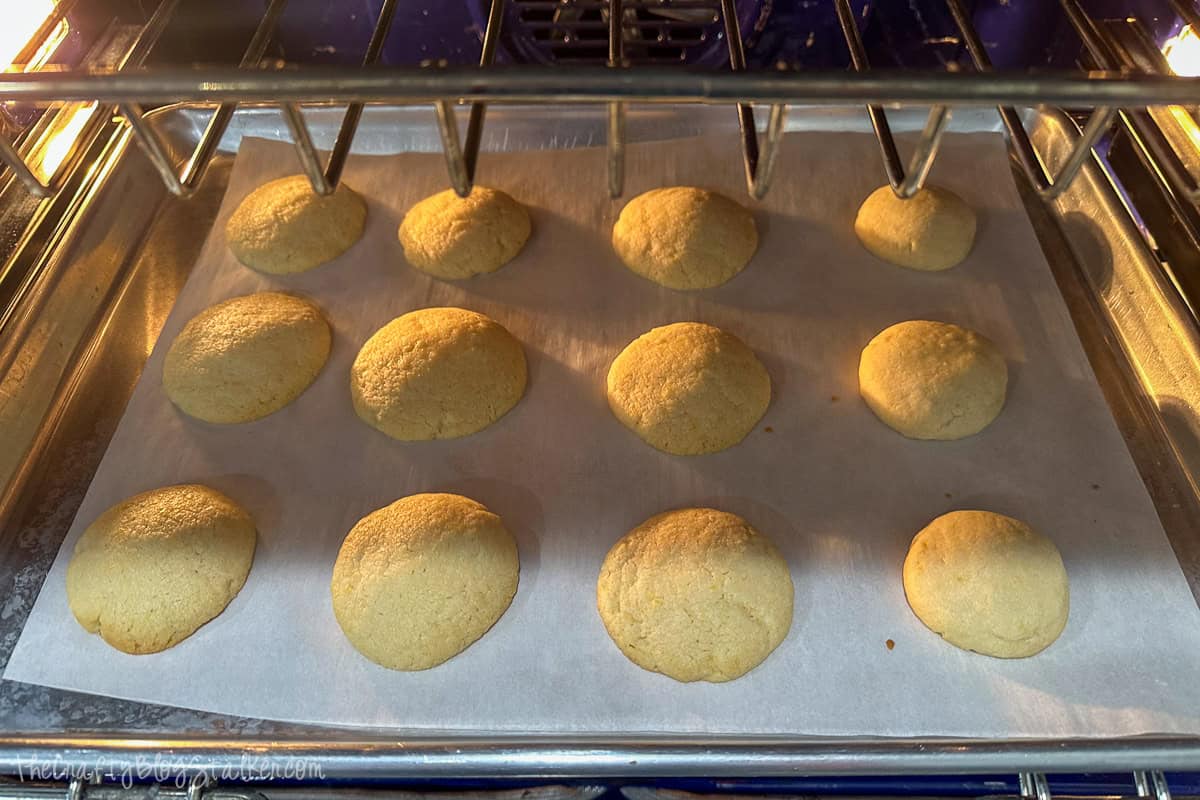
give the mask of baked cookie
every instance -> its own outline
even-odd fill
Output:
[[[458,308],[428,308],[404,314],[377,331],[362,347],[351,369],[351,391],[355,411],[364,422],[398,440],[409,441],[456,438],[482,430],[514,407],[523,395],[528,371],[522,346],[506,329],[483,314]]]
[[[319,309],[307,300],[286,293],[264,292],[225,300],[205,310],[189,321],[173,342],[164,360],[163,384],[169,399],[185,414],[210,423],[240,423],[264,417],[288,405],[312,383],[327,360],[331,347],[331,328]]]
[[[734,335],[704,323],[682,322],[655,328],[630,343],[611,364],[607,379],[607,398],[614,415],[648,444],[662,451],[678,455],[695,455],[716,452],[737,444],[756,426],[771,401],[771,380],[765,368],[752,351]]]
[[[242,588],[251,567],[256,543],[256,528],[248,512],[226,496],[203,485],[175,485],[138,494],[108,509],[87,527],[76,544],[65,576],[68,604],[80,625],[118,650],[133,654],[155,653],[174,646],[221,612]]]
[[[631,271],[668,288],[687,290],[710,288],[727,282],[744,268],[757,249],[758,237],[754,220],[749,211],[736,202],[717,193],[693,187],[672,187],[652,190],[631,199],[622,210],[612,232],[612,241],[615,252]]]
[[[976,230],[976,213],[956,194],[937,186],[926,186],[910,199],[900,199],[889,186],[883,186],[869,195],[860,208],[855,221],[855,232],[866,249],[879,258],[899,266],[922,271],[938,271],[951,268],[965,259],[973,246]]]
[[[1065,627],[1069,612],[1069,584],[1062,558],[1055,544],[1017,519],[986,511],[970,510],[947,513],[934,520],[914,537],[903,566],[903,585],[910,607],[923,624],[957,647],[1000,658],[1018,658],[1034,655],[1054,643]]]
[[[793,614],[793,586],[787,564],[772,542],[736,515],[707,508],[694,508],[666,512],[648,519],[616,543],[604,560],[597,586],[598,611],[611,638],[628,658],[643,668],[686,682],[701,680],[719,682],[735,679],[761,663],[787,636]]]
[[[407,261],[416,268],[435,277],[450,280],[463,279],[495,271],[515,257],[523,247],[531,233],[531,221],[527,209],[503,191],[476,186],[467,198],[459,197],[452,189],[440,192],[417,203],[408,211],[400,225],[398,233]]]
[[[333,570],[331,586],[333,611],[346,637],[357,650],[373,662],[394,670],[423,670],[439,665],[467,648],[493,626],[509,606],[518,586],[519,564],[516,542],[498,517],[476,501],[454,494],[421,494],[405,497],[362,518],[350,531],[342,545]]]
[[[305,176],[292,176],[269,182],[250,193],[238,206],[226,223],[226,242],[240,263],[258,271],[273,274],[288,274],[306,271],[338,257],[359,240],[364,230],[367,209],[363,198],[341,182],[330,196],[317,195]]]
[[[919,320],[899,323],[886,329],[873,338],[862,352],[859,368],[860,393],[869,407],[882,422],[909,438],[931,440],[950,440],[963,438],[981,431],[998,416],[1004,405],[1007,385],[1007,368],[1004,358],[990,341],[977,333],[953,324]]]

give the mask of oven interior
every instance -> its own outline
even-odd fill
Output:
[[[704,95],[705,74],[890,76],[900,88],[906,77],[1000,74],[1032,100],[995,107],[957,93],[943,103],[844,100],[869,115],[881,145],[884,174],[901,195],[917,190],[950,118],[993,113],[1008,140],[1016,184],[1111,406],[1195,594],[1200,590],[1200,329],[1200,134],[1195,115],[1200,82],[1200,13],[1189,1],[883,0],[466,0],[428,1],[30,0],[10,7],[0,61],[12,62],[0,92],[0,421],[0,588],[15,599],[0,619],[5,660],[174,301],[199,253],[204,237],[180,234],[211,227],[243,135],[296,142],[299,162],[319,192],[331,190],[347,157],[377,146],[447,154],[447,182],[462,194],[470,190],[477,156],[505,136],[532,136],[523,109],[556,116],[541,136],[608,147],[608,192],[623,193],[623,143],[714,130],[739,131],[750,196],[769,193],[777,141],[788,129],[787,111],[837,100],[837,83],[818,98],[747,84],[746,97]],[[595,776],[756,777],[758,782],[696,783],[625,791],[632,800],[697,792],[881,793],[880,784],[855,783],[852,774],[959,774],[953,781],[886,790],[1047,797],[1054,792],[1154,796],[1197,794],[1196,782],[1162,770],[1200,769],[1200,740],[1065,742],[830,743],[398,741],[345,735],[0,683],[0,764],[8,775],[22,758],[51,754],[81,763],[98,755],[127,760],[166,750],[182,753],[168,771],[189,774],[188,758],[211,765],[237,751],[238,736],[269,753],[316,753],[345,781],[471,777],[582,780]],[[497,77],[491,109],[476,100],[384,85],[387,77],[456,74],[477,68]],[[631,83],[569,104],[554,100],[563,87],[522,89],[519,81],[546,74],[599,80],[604,67],[629,74]],[[1135,94],[1059,103],[1047,75],[1093,76],[1098,85],[1135,87]],[[354,76],[382,76],[360,99],[286,87],[288,78]],[[390,107],[418,105],[437,109],[437,124],[408,127],[397,145],[372,121]],[[897,150],[886,115],[902,105],[916,144],[910,159]],[[169,95],[189,74],[221,74],[212,96]],[[140,84],[70,86],[69,76],[109,74],[144,79]],[[674,127],[649,111],[669,99],[692,103]],[[279,86],[239,92],[229,70],[238,67]],[[1045,775],[1102,771],[1128,775],[1108,782]],[[675,74],[696,80],[691,95],[655,82]],[[839,775],[840,784],[766,781],[815,774]],[[0,795],[25,798],[28,787],[0,783]],[[509,75],[518,101],[508,105],[502,90]],[[1099,228],[1072,225],[1081,216],[1101,220]]]

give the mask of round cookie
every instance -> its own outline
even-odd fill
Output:
[[[680,681],[728,681],[741,676],[762,662],[787,636],[793,614],[793,587],[787,564],[772,542],[737,515],[705,508],[669,511],[650,518],[617,542],[604,560],[597,586],[597,607],[610,637],[630,660],[647,670],[658,672]]]
[[[669,288],[688,290],[710,288],[727,282],[744,268],[757,249],[758,237],[754,220],[749,211],[734,201],[717,193],[693,187],[671,187],[651,190],[630,200],[622,210],[612,232],[613,249],[628,268],[639,275]]]
[[[404,314],[377,331],[362,347],[351,369],[351,389],[354,408],[363,421],[395,439],[410,441],[456,438],[482,430],[514,407],[523,395],[528,374],[522,345],[503,327],[483,314],[458,308],[429,308]]]
[[[363,517],[349,532],[337,556],[331,583],[333,611],[346,637],[357,650],[373,662],[394,670],[424,670],[438,665],[467,648],[493,626],[509,606],[518,586],[519,564],[516,542],[498,517],[476,501],[454,494],[420,494],[406,497]]]
[[[108,509],[87,527],[75,545],[65,578],[69,607],[80,625],[118,650],[133,654],[153,653],[172,647],[222,612],[243,585],[251,567],[256,543],[255,523],[247,512],[226,496],[203,485],[175,485],[138,494]]]
[[[964,260],[972,248],[976,231],[976,213],[960,197],[946,189],[928,185],[909,199],[900,199],[889,186],[883,186],[869,195],[860,208],[855,221],[855,232],[866,249],[879,258],[899,266],[922,271],[938,271],[951,268]]]
[[[981,431],[998,416],[1004,405],[1007,385],[1007,368],[1004,358],[989,340],[973,331],[948,323],[917,320],[895,324],[875,336],[862,352],[859,368],[860,393],[870,408],[881,421],[909,438],[929,440],[950,440],[963,438]]]
[[[438,278],[452,280],[469,278],[479,274],[494,272],[518,254],[530,236],[531,224],[527,209],[503,191],[476,186],[467,198],[459,197],[452,189],[440,192],[417,203],[407,213],[399,226],[398,235],[408,262],[417,269]]]
[[[317,195],[305,176],[292,176],[269,182],[250,193],[238,206],[226,223],[226,236],[229,247],[240,263],[258,271],[273,274],[288,274],[306,271],[338,257],[359,240],[364,230],[367,208],[363,198],[342,183],[328,196]]]
[[[185,414],[210,423],[240,423],[264,417],[288,405],[312,383],[328,358],[331,346],[330,326],[316,306],[301,297],[273,292],[264,292],[225,300],[205,310],[189,321],[172,343],[163,363],[163,384],[168,397]]]
[[[1037,654],[1056,640],[1065,627],[1069,612],[1069,583],[1061,555],[1053,543],[1018,520],[988,511],[953,511],[934,520],[914,537],[903,565],[903,585],[910,607],[923,624],[957,647],[1000,658],[1019,658]]]
[[[662,451],[678,455],[695,455],[716,452],[738,444],[754,427],[766,411],[771,399],[771,382],[768,372],[749,347],[734,335],[703,323],[683,322],[652,329],[629,344],[612,363],[607,378],[607,398],[614,415],[648,444]]]

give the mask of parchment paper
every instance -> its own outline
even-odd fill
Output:
[[[427,730],[781,733],[827,735],[1066,737],[1200,731],[1200,615],[1101,395],[1015,191],[1001,139],[991,134],[948,135],[932,179],[962,194],[980,212],[979,240],[966,263],[944,274],[921,274],[883,264],[858,245],[851,227],[858,204],[882,179],[876,144],[868,134],[790,134],[774,187],[756,211],[762,247],[745,272],[721,289],[685,294],[661,289],[625,270],[610,251],[608,233],[620,205],[607,200],[603,153],[592,149],[484,155],[479,181],[507,190],[531,208],[535,231],[524,253],[498,273],[459,283],[438,282],[406,266],[394,232],[405,209],[446,182],[440,155],[351,159],[345,178],[370,200],[366,237],[338,261],[297,277],[270,278],[240,267],[225,247],[224,218],[254,186],[298,169],[289,145],[245,141],[218,221],[168,322],[5,672],[6,679],[253,717]],[[757,670],[727,685],[681,684],[631,665],[608,639],[594,607],[599,564],[614,540],[655,512],[706,504],[739,513],[778,543],[793,569],[797,610],[789,637]],[[341,539],[359,517],[406,494],[434,490],[467,493],[500,514],[520,541],[521,580],[513,605],[488,635],[443,666],[421,673],[390,672],[365,660],[344,640],[330,609],[328,582]],[[64,571],[75,538],[104,508],[135,492],[183,481],[206,482],[245,504],[259,523],[259,548],[246,587],[222,615],[167,653],[124,656],[76,625],[65,602]],[[920,625],[906,606],[899,571],[910,537],[935,516],[960,508],[984,508],[1021,517],[1058,543],[1071,577],[1071,616],[1061,640],[1035,658],[1007,662],[957,650]],[[529,392],[515,410],[483,433],[459,440],[410,445],[392,441],[355,419],[348,393],[348,368],[359,346],[376,329],[404,311],[434,305],[460,305],[492,315],[524,343],[530,363]],[[325,309],[336,331],[331,359],[314,385],[283,411],[251,424],[216,428],[183,417],[160,388],[164,350],[187,320],[217,300],[270,287],[309,295]],[[743,444],[719,454],[687,459],[657,453],[623,428],[605,406],[603,376],[619,349],[652,326],[694,318],[734,331],[759,353],[772,375],[775,399],[762,422]],[[876,420],[857,396],[859,350],[880,329],[909,317],[953,321],[978,329],[999,344],[1011,367],[1008,405],[996,423],[976,437],[949,443],[908,441]],[[745,199],[735,143],[723,137],[631,146],[626,197],[659,185],[693,182]]]

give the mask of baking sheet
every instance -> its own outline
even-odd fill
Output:
[[[431,279],[405,265],[394,233],[404,209],[446,183],[439,154],[350,159],[345,179],[369,198],[365,238],[340,259],[302,276],[266,277],[239,266],[225,247],[222,221],[255,185],[297,170],[290,145],[245,140],[221,213],[171,316],[5,671],[6,679],[252,717],[436,731],[767,733],[888,736],[1077,737],[1200,731],[1200,615],[1097,386],[1016,194],[1002,140],[994,134],[948,135],[932,178],[965,196],[981,213],[977,245],[965,264],[944,274],[921,274],[884,265],[859,247],[851,228],[856,205],[882,180],[876,142],[868,134],[790,133],[773,189],[756,210],[762,246],[749,268],[723,288],[685,295],[657,287],[624,270],[610,250],[607,233],[621,204],[607,199],[604,154],[596,149],[486,154],[479,181],[505,189],[531,207],[535,231],[524,253],[498,273],[455,284]],[[794,571],[796,614],[789,637],[759,668],[731,684],[682,684],[635,667],[611,644],[595,611],[593,582],[613,541],[654,512],[688,505],[711,505],[741,514],[778,544]],[[341,539],[359,517],[399,497],[420,491],[455,491],[474,497],[501,515],[520,542],[522,579],[512,607],[483,639],[441,667],[422,673],[396,673],[371,664],[348,646],[331,613],[327,584]],[[121,654],[75,625],[66,604],[63,572],[76,537],[104,508],[135,492],[186,480],[208,483],[243,503],[259,523],[259,547],[247,585],[221,616],[167,653],[138,657]],[[933,517],[955,508],[984,508],[1021,517],[1057,541],[1072,579],[1072,614],[1061,640],[1034,659],[1005,661],[958,651],[921,626],[905,605],[899,570],[910,537]],[[358,421],[349,403],[348,371],[358,347],[376,328],[409,309],[455,304],[491,314],[526,344],[531,383],[521,404],[495,426],[463,440],[415,444],[396,443]],[[315,384],[288,408],[254,424],[217,428],[185,418],[172,408],[159,383],[165,348],[188,319],[220,298],[271,288],[309,295],[324,308],[336,331],[332,357]],[[610,415],[602,392],[606,367],[623,345],[652,326],[692,318],[733,330],[757,351],[773,377],[774,401],[756,432],[731,451],[695,458],[670,457],[645,446]],[[996,423],[974,438],[950,443],[910,442],[877,422],[856,395],[858,351],[880,328],[913,317],[971,325],[996,341],[1011,365],[1008,405]],[[663,184],[695,183],[745,198],[735,140],[722,136],[630,146],[626,196]]]

